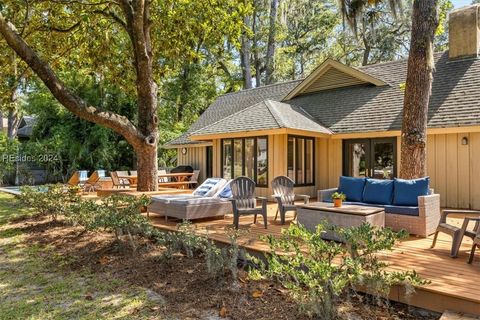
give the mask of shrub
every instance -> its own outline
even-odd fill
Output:
[[[51,185],[37,186],[26,186],[21,188],[20,201],[35,210],[39,215],[46,216],[50,216],[53,221],[56,221],[59,215],[67,215],[69,211],[74,207],[72,206],[80,200],[77,187],[66,187],[60,184],[49,184]]]
[[[336,303],[339,297],[350,289],[355,290],[359,287],[367,288],[368,292],[380,296],[386,294],[391,286],[397,284],[407,284],[416,285],[425,283],[414,271],[398,272],[391,272],[386,270],[387,265],[378,259],[378,254],[382,251],[390,251],[399,239],[405,237],[406,233],[396,233],[388,229],[381,229],[375,228],[368,224],[352,228],[333,228],[340,237],[345,240],[345,244],[325,240],[321,238],[323,232],[333,229],[325,224],[320,224],[314,233],[301,226],[292,225],[289,229],[283,229],[280,239],[270,235],[264,238],[270,245],[270,252],[266,257],[268,267],[257,258],[255,262],[261,267],[250,272],[252,278],[265,278],[277,281],[290,290],[294,299],[298,301],[302,310],[310,315],[325,319],[335,319],[337,315]]]
[[[94,229],[102,229],[115,234],[116,240],[122,243],[123,238],[126,237],[127,241],[132,249],[137,250],[133,236],[138,234],[143,235],[150,227],[148,220],[145,216],[141,215],[141,208],[148,205],[150,201],[145,195],[139,198],[123,195],[112,195],[105,197],[94,211],[95,217],[92,217],[87,214],[84,215],[85,219],[84,224]]]

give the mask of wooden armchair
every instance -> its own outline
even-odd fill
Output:
[[[255,182],[249,178],[245,177],[238,177],[231,182],[232,198],[232,203],[234,218],[234,225],[238,230],[239,224],[239,219],[241,215],[254,214],[254,223],[256,223],[257,218],[257,214],[261,214],[263,218],[264,224],[265,229],[267,229],[267,199],[264,197],[255,197]],[[257,199],[262,201],[262,206],[259,208],[256,207]]]
[[[479,229],[480,211],[458,210],[443,210],[440,219],[439,223],[436,229],[431,248],[434,248],[437,240],[438,234],[440,232],[447,234],[452,237],[452,244],[450,256],[453,258],[457,257],[461,244],[463,237],[467,236],[473,239],[477,236]],[[468,216],[464,219],[462,227],[458,227],[447,223],[447,219],[450,214],[459,214]],[[470,221],[476,221],[475,226],[473,230],[467,230],[468,225]],[[471,216],[477,217],[472,219]]]
[[[280,213],[281,225],[285,224],[285,217],[287,211],[295,211],[294,221],[296,219],[297,211],[297,207],[295,204],[295,198],[303,198],[304,204],[308,204],[310,196],[306,195],[296,195],[294,192],[294,181],[288,177],[284,176],[278,176],[272,180],[272,187],[274,195],[272,196],[277,202],[278,206],[275,217],[276,221],[279,213]]]
[[[476,248],[480,248],[480,228],[478,228],[477,231],[475,238],[474,237],[470,256],[468,262],[470,265],[473,261],[474,257]],[[478,218],[474,220],[476,220],[478,225],[480,218]]]

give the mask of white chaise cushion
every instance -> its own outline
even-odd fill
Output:
[[[193,193],[194,196],[209,197],[214,195],[228,182],[224,179],[220,178],[209,178],[203,182]]]

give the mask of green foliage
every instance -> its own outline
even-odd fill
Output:
[[[367,288],[369,293],[377,295],[386,295],[391,286],[397,284],[425,284],[414,271],[400,272],[391,272],[386,270],[387,265],[378,258],[379,253],[391,250],[397,241],[405,237],[406,233],[396,233],[387,228],[379,229],[367,224],[352,228],[333,228],[324,224],[319,224],[315,232],[311,232],[301,226],[294,225],[287,229],[282,230],[282,235],[279,239],[271,235],[264,238],[269,243],[271,250],[266,256],[268,268],[264,264],[257,260],[261,268],[251,272],[252,277],[257,279],[262,277],[278,281],[288,288],[295,299],[299,302],[302,309],[309,314],[324,319],[335,319],[337,315],[336,304],[340,296],[346,293],[348,289],[354,290],[360,287]],[[346,244],[323,240],[321,235],[325,232],[333,230]]]
[[[331,199],[341,199],[343,201],[347,200],[346,199],[346,195],[343,193],[336,192],[331,195]]]
[[[82,226],[85,230],[90,231],[103,230],[115,234],[116,239],[119,243],[123,243],[124,237],[132,250],[136,250],[136,246],[134,236],[137,235],[144,236],[150,234],[151,228],[147,218],[141,214],[141,209],[150,204],[150,199],[144,195],[139,198],[131,196],[113,194],[99,201],[85,200],[78,203],[68,212],[66,216],[67,220],[74,225]]]
[[[8,139],[5,133],[0,132],[0,185],[6,184],[11,176],[15,173],[15,161],[12,161],[11,157],[15,157],[18,153],[19,144],[16,139],[12,140]]]
[[[79,191],[78,187],[66,187],[60,184],[49,184],[51,185],[37,186],[25,186],[21,188],[20,200],[25,205],[32,208],[38,214],[44,216],[50,216],[53,221],[56,221],[59,215],[67,215],[77,202],[80,201]]]

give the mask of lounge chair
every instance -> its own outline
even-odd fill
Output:
[[[99,183],[100,179],[105,177],[105,170],[97,170],[92,173],[92,174],[84,184],[83,187],[84,191],[88,192],[95,191],[101,188],[101,186]]]
[[[109,173],[112,179],[113,187],[114,188],[129,188],[130,186],[128,179],[123,178],[119,178],[119,175],[117,171],[113,171]]]
[[[137,176],[137,171],[135,170],[130,170],[129,172],[131,176]]]
[[[441,216],[440,221],[436,229],[434,237],[432,243],[431,248],[435,247],[438,235],[441,232],[447,234],[452,237],[452,244],[450,256],[453,258],[457,257],[463,238],[465,235],[473,240],[476,236],[478,230],[480,230],[479,226],[480,216],[480,211],[456,210],[443,210]],[[451,214],[459,214],[468,216],[464,219],[462,227],[458,227],[447,223],[447,217]],[[470,221],[475,220],[475,218],[469,218],[472,216],[479,218],[477,219],[473,230],[468,230],[467,228]]]
[[[88,179],[88,171],[86,170],[78,170],[73,173],[71,177],[68,181],[67,184],[71,186],[74,186],[79,185],[83,186],[84,184]]]
[[[267,229],[267,198],[263,197],[255,197],[255,188],[256,184],[253,180],[247,177],[238,177],[231,182],[232,198],[232,203],[234,218],[234,225],[237,230],[239,226],[239,219],[241,215],[254,214],[254,225],[256,222],[258,214],[262,215],[265,229]],[[262,201],[262,206],[259,208],[256,207],[257,199]]]
[[[232,207],[230,202],[232,194],[231,192],[230,183],[226,183],[223,187],[218,190],[214,195],[207,197],[179,198],[170,200],[169,202],[164,205],[165,209],[164,216],[167,221],[169,217],[185,220],[191,220],[204,218],[221,217],[225,216],[227,214],[232,212]]]
[[[294,181],[288,177],[284,176],[278,176],[272,180],[272,187],[274,195],[272,196],[277,202],[278,206],[275,217],[276,221],[279,213],[280,213],[281,225],[285,224],[285,220],[286,212],[291,211],[295,212],[294,220],[296,219],[297,213],[297,207],[295,204],[295,199],[301,198],[304,200],[304,204],[308,204],[310,196],[306,195],[300,195],[294,193]]]

